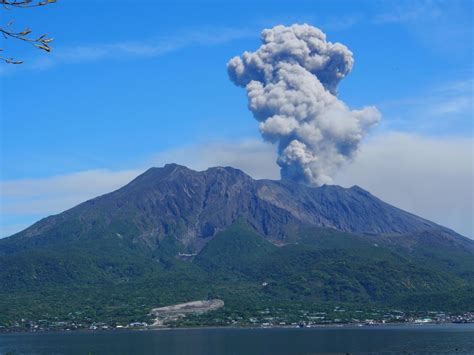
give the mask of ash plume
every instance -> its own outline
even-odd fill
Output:
[[[261,35],[262,45],[254,52],[244,52],[241,57],[234,57],[228,62],[227,67],[230,78],[236,85],[246,88],[250,109],[255,117],[260,123],[259,128],[264,139],[277,144],[279,156],[277,162],[281,169],[281,178],[312,185],[332,184],[332,175],[342,165],[353,158],[359,147],[361,141],[369,129],[380,120],[380,113],[374,106],[365,107],[360,110],[352,110],[336,96],[339,82],[351,71],[353,64],[352,52],[344,45],[326,41],[326,36],[321,30],[306,24],[301,25],[295,24],[287,27],[281,25],[263,30]]]

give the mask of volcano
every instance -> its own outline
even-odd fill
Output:
[[[313,187],[285,181],[255,180],[238,169],[227,167],[215,167],[199,172],[174,163],[160,168],[151,168],[120,189],[82,203],[62,213],[45,218],[13,236],[0,240],[0,321],[9,324],[20,317],[40,318],[45,316],[65,317],[73,308],[98,319],[137,319],[137,313],[146,316],[146,308],[213,297],[224,299],[227,310],[236,311],[252,308],[295,305],[331,305],[335,302],[353,306],[396,307],[402,309],[433,309],[466,311],[474,308],[474,242],[447,228],[387,204],[358,186],[348,188],[332,185]]]

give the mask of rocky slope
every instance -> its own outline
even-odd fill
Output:
[[[243,220],[257,232],[276,244],[294,243],[294,232],[302,226],[325,227],[356,234],[386,236],[435,234],[454,243],[466,243],[466,239],[448,229],[387,204],[356,185],[348,189],[337,186],[310,187],[281,181],[255,180],[239,170],[228,167],[218,167],[199,172],[174,164],[170,164],[160,168],[152,168],[117,191],[92,199],[58,215],[46,218],[9,239],[25,248],[32,245],[84,238],[100,238],[111,235],[152,250],[158,247],[165,236],[173,236],[191,252],[196,253],[219,231],[223,230],[239,219]],[[4,248],[0,247],[0,252],[9,250],[4,241]]]

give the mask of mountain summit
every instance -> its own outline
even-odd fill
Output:
[[[392,236],[430,232],[456,239],[457,233],[387,204],[359,187],[344,188],[334,185],[311,187],[295,183],[267,180],[255,180],[241,171],[230,167],[216,167],[200,172],[175,164],[168,164],[161,168],[151,168],[128,184],[116,191],[85,202],[61,214],[46,218],[14,236],[15,240],[34,238],[36,243],[43,239],[78,239],[93,236],[99,238],[105,234],[117,235],[153,249],[167,236],[171,235],[193,252],[197,252],[218,232],[224,230],[239,219],[244,221],[256,232],[275,244],[284,244],[292,242],[292,234],[296,228],[303,226],[323,227],[361,235],[377,235]]]
[[[16,322],[19,317],[62,317],[79,308],[86,319],[143,320],[147,313],[144,309],[207,298],[219,298],[225,301],[224,312],[242,312],[249,309],[260,310],[272,307],[295,311],[294,307],[326,307],[337,302],[350,307],[396,307],[400,309],[432,309],[464,311],[474,307],[474,242],[446,228],[387,204],[359,187],[344,188],[332,185],[313,187],[289,182],[253,179],[240,170],[229,167],[215,167],[199,172],[174,163],[160,168],[152,168],[118,190],[90,200],[57,215],[45,218],[13,236],[0,240],[0,323]]]

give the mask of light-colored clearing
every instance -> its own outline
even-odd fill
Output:
[[[211,300],[201,300],[178,304],[163,307],[155,308],[150,311],[150,315],[155,316],[156,318],[152,326],[164,326],[167,322],[171,322],[192,313],[195,314],[204,313],[209,311],[216,310],[224,306],[224,301],[219,299],[213,299]]]

